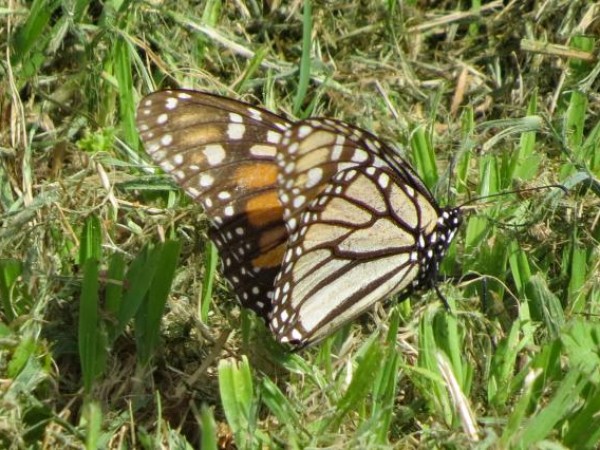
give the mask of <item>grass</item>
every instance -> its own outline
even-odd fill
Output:
[[[0,6],[2,61],[0,65],[0,201],[2,213],[0,232],[0,446],[4,448],[306,448],[597,448],[600,438],[600,132],[598,84],[598,6],[588,1],[503,2],[316,2],[303,11],[302,2],[284,3],[272,11],[261,2],[106,2],[35,0]],[[401,147],[442,204],[460,205],[477,196],[556,183],[568,188],[513,194],[467,205],[467,217],[443,264],[450,281],[439,285],[452,310],[447,312],[432,291],[397,304],[376,305],[372,313],[311,348],[293,354],[275,343],[259,319],[238,307],[219,274],[215,250],[206,237],[207,223],[200,209],[148,163],[135,130],[134,111],[142,96],[156,89],[175,86],[199,88],[246,100],[292,117],[330,116],[368,129]]]

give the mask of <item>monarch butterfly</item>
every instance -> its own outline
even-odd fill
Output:
[[[202,204],[212,224],[210,236],[217,246],[224,264],[224,275],[233,287],[241,303],[264,318],[279,341],[302,347],[314,343],[367,310],[375,303],[396,294],[407,295],[415,289],[434,287],[440,263],[461,221],[460,208],[441,208],[417,174],[393,149],[371,133],[339,121],[325,118],[314,118],[293,122],[263,109],[232,99],[203,92],[184,90],[167,90],[153,93],[143,99],[138,107],[137,123],[147,154],[193,198]]]

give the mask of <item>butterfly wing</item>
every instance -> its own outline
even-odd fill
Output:
[[[290,235],[281,270],[276,280],[270,325],[278,340],[302,346],[319,340],[338,327],[362,314],[376,302],[399,292],[407,292],[423,283],[435,271],[451,237],[445,230],[454,226],[454,213],[448,214],[439,208],[422,182],[404,161],[392,155],[393,150],[370,134],[339,123],[328,124],[313,120],[309,128],[299,132],[299,123],[285,133],[290,152],[278,154],[277,160],[282,170],[280,177],[280,192]],[[301,205],[293,202],[299,196],[305,197]],[[318,180],[310,173],[320,169]]]
[[[202,204],[213,226],[209,235],[218,247],[224,266],[224,276],[231,282],[241,303],[266,319],[271,307],[269,299],[272,295],[274,279],[279,270],[288,236],[283,219],[283,210],[277,192],[277,175],[279,170],[274,158],[284,133],[292,125],[282,117],[238,101],[198,91],[170,90],[153,93],[142,100],[137,113],[137,124],[147,152],[164,171],[172,175],[177,183],[194,199]]]

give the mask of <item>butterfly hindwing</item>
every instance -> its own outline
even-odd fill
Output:
[[[213,225],[211,237],[218,247],[224,266],[224,275],[232,284],[241,302],[266,318],[269,311],[274,279],[278,272],[287,239],[282,210],[277,191],[277,175],[279,170],[274,158],[284,133],[292,125],[280,116],[235,100],[196,91],[171,90],[157,92],[144,98],[138,109],[137,122],[146,150],[157,164],[174,178],[191,197],[202,204]]]
[[[425,200],[418,192],[402,183],[394,172],[387,167],[360,166],[339,171],[327,186],[302,212],[297,230],[290,238],[280,274],[276,281],[274,308],[271,317],[271,327],[279,340],[302,345],[318,340],[344,323],[352,320],[371,307],[375,302],[401,291],[407,290],[418,277],[420,263],[424,256],[415,243],[419,235],[430,236],[438,225],[438,211],[434,205],[425,202],[425,207],[418,206]]]

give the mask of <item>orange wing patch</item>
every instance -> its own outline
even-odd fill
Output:
[[[272,163],[259,163],[253,162],[253,163],[241,166],[234,171],[234,180],[242,189],[253,190],[276,185],[278,171],[278,167]]]
[[[245,211],[247,215],[247,219],[250,224],[256,227],[260,227],[273,222],[281,221],[283,214],[283,209],[276,191],[272,190],[263,194],[257,195],[247,201],[245,207]]]
[[[286,248],[286,242],[281,243],[281,244],[269,251],[260,255],[252,260],[252,265],[255,267],[267,268],[276,267],[280,267]]]

